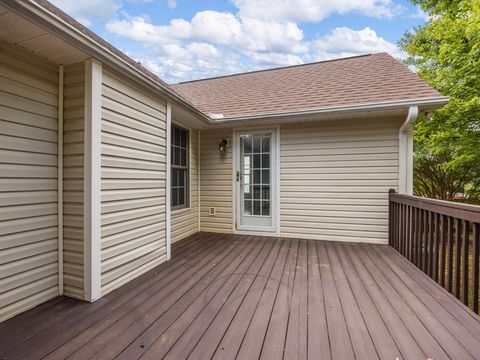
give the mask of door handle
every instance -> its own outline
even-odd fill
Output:
[[[240,180],[240,171],[236,171],[236,181],[239,182]]]

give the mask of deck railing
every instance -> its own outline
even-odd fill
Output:
[[[458,203],[398,194],[390,189],[389,200],[389,243],[405,257],[475,312],[479,315],[479,283],[480,279],[479,266],[480,244],[480,206],[469,205]]]

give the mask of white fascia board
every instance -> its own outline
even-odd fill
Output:
[[[350,113],[362,111],[389,110],[408,108],[412,106],[422,107],[425,106],[440,106],[446,104],[450,97],[440,96],[440,97],[417,99],[410,99],[399,101],[390,101],[374,103],[351,105],[298,111],[273,113],[261,115],[256,115],[237,117],[231,117],[213,121],[216,124],[222,124],[241,121],[271,119],[287,117],[322,114],[329,115],[345,113]]]
[[[85,300],[92,302],[101,297],[101,125],[102,79],[102,64],[94,59],[89,59],[85,61],[85,88],[84,111],[84,228],[84,294]]]

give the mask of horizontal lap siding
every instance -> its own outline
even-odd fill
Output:
[[[84,196],[83,192],[84,164],[84,98],[85,70],[84,62],[73,65],[65,66],[64,71],[64,174],[63,178],[64,194],[64,219],[64,293],[69,296],[84,299],[84,281],[83,277],[84,271],[84,259],[83,250],[84,246],[83,235],[83,202]]]
[[[101,194],[102,199],[101,210],[101,261],[102,275],[101,280],[102,296],[161,263],[166,259],[165,215],[166,135],[166,103],[152,98],[146,94],[104,70],[102,90],[102,174]]]
[[[194,130],[190,130],[190,149],[189,153],[190,159],[190,172],[189,170],[190,178],[190,205],[188,209],[183,209],[171,212],[171,239],[172,243],[176,242],[198,231],[198,131]]]
[[[0,248],[0,321],[12,316],[58,295],[57,181],[57,153],[58,69],[44,61],[0,41]]]
[[[281,202],[280,217],[281,232],[282,236],[329,240],[382,243],[387,243],[388,229],[388,189],[398,187],[398,130],[402,119],[369,121],[361,120],[338,123],[299,124],[282,126],[280,139],[281,149],[280,197]]]
[[[232,233],[232,201],[233,197],[232,188],[232,177],[233,165],[232,161],[233,147],[229,147],[223,156],[219,155],[218,145],[223,137],[232,140],[232,129],[217,129],[202,131],[200,137],[201,146],[200,151],[200,165],[201,169],[200,174],[200,219],[201,231],[228,233]],[[209,207],[215,207],[216,211],[216,216],[209,216]]]

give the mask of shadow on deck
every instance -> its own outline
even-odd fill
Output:
[[[211,359],[282,359],[427,359],[465,359],[480,358],[480,318],[388,246],[259,237],[198,233],[174,245],[172,259],[92,304],[62,297],[50,301],[0,324],[0,359],[89,359],[138,359]]]

